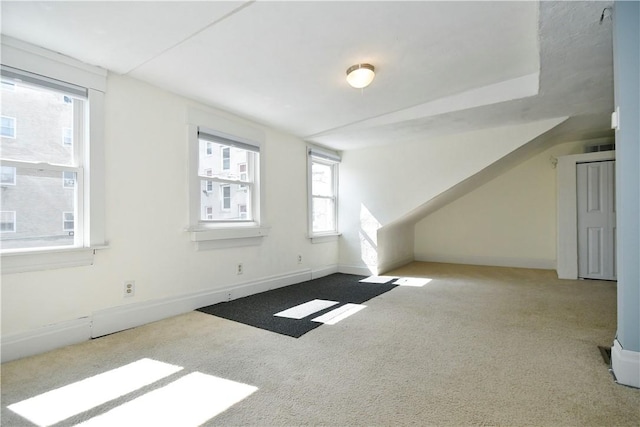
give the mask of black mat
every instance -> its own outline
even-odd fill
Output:
[[[310,320],[348,303],[361,304],[396,287],[394,284],[358,283],[365,276],[360,276],[337,273],[325,277],[277,289],[246,297],[201,308],[198,311],[288,336],[298,338],[308,332],[322,325],[322,323],[314,322]],[[330,300],[340,303],[299,320],[273,316],[274,314],[315,299]]]

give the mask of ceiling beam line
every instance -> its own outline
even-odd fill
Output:
[[[214,26],[236,14],[255,3],[257,0],[249,0],[218,19],[217,19],[201,28],[196,31],[183,39],[177,42],[132,68],[123,74],[127,75],[133,72],[146,64],[151,61],[175,48],[205,31]]]

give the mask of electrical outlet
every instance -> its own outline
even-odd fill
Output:
[[[135,281],[133,280],[128,280],[124,282],[124,290],[123,288],[124,293],[124,297],[133,297],[135,294]]]
[[[302,262],[302,255],[298,255],[298,264],[301,264]]]
[[[242,263],[238,263],[237,266],[237,271],[236,269],[237,275],[242,275],[243,273],[243,265]]]

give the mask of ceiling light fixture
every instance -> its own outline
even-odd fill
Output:
[[[369,85],[373,80],[375,76],[374,66],[370,64],[362,63],[364,64],[357,64],[352,66],[347,69],[347,81],[352,87],[360,89],[365,87]]]

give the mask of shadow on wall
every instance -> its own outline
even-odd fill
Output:
[[[371,273],[376,273],[378,264],[378,249],[377,234],[378,230],[381,226],[380,222],[375,218],[364,204],[361,204],[360,213],[360,230],[359,234],[360,240],[360,244],[361,258]]]

